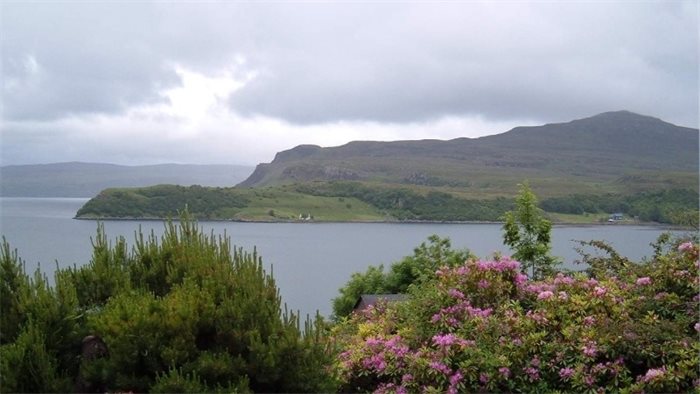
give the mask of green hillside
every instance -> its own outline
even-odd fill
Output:
[[[82,219],[174,218],[185,208],[196,218],[206,220],[266,221],[283,222],[314,221],[318,222],[343,221],[499,221],[505,212],[513,208],[512,198],[467,199],[457,194],[427,188],[386,185],[353,181],[331,181],[258,188],[215,188],[196,186],[161,185],[143,188],[107,189],[86,203],[75,216]],[[672,189],[653,193],[589,195],[577,195],[547,198],[541,201],[540,205],[554,222],[575,223],[595,223],[606,220],[611,212],[622,212],[626,217],[624,222],[651,222],[668,223],[694,227],[698,227],[697,192],[685,189]]]
[[[278,153],[271,163],[259,165],[250,177],[236,187],[220,188],[161,186],[127,189],[107,189],[91,200],[76,215],[80,218],[153,218],[174,217],[185,207],[199,219],[267,221],[315,220],[320,221],[497,221],[510,208],[519,184],[527,180],[540,199],[540,205],[554,221],[582,223],[604,221],[613,212],[623,213],[628,220],[679,224],[698,227],[698,130],[675,126],[654,118],[622,111],[607,113],[566,123],[516,128],[504,134],[472,139],[377,142],[355,142],[332,148],[304,145]]]
[[[651,117],[621,111],[606,113],[572,122],[532,127],[519,127],[502,134],[473,139],[461,138],[448,141],[429,140],[417,141],[373,142],[359,141],[332,148],[304,145],[277,154],[271,163],[258,165],[253,174],[239,186],[254,187],[313,181],[352,180],[447,188],[473,197],[510,196],[516,192],[518,183],[528,178],[541,195],[549,197],[573,194],[628,193],[677,188],[698,189],[698,130],[673,125]]]
[[[107,189],[86,203],[77,213],[76,217],[84,219],[111,218],[173,218],[186,208],[193,216],[200,219],[254,221],[379,221],[388,219],[378,209],[355,198],[318,196],[300,193],[293,189],[285,187],[252,189],[240,188],[218,188],[195,186],[158,185],[142,188]]]

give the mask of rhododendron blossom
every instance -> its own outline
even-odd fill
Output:
[[[648,382],[663,376],[666,372],[665,366],[661,368],[655,369],[649,369],[646,373],[641,379],[645,382]]]
[[[368,313],[357,314],[341,325],[340,348],[336,367],[342,383],[341,391],[369,391],[393,393],[446,392],[586,392],[689,392],[700,378],[696,365],[700,347],[696,337],[700,331],[700,300],[697,276],[684,274],[695,272],[695,254],[672,251],[660,258],[639,266],[621,267],[613,275],[599,270],[592,279],[586,273],[560,274],[532,282],[520,270],[519,263],[506,258],[489,261],[468,261],[462,266],[441,268],[439,276],[417,286],[405,302]],[[696,245],[692,244],[689,250],[696,251]]]
[[[537,299],[540,300],[546,300],[552,298],[554,294],[553,293],[552,291],[544,291],[539,293]]]
[[[574,369],[569,367],[564,367],[566,368],[561,368],[559,371],[559,375],[561,378],[566,380],[570,378],[574,373]]]
[[[602,297],[603,296],[607,293],[607,289],[603,287],[597,286],[596,286],[593,291],[594,296],[598,297]]]
[[[589,357],[595,357],[597,353],[597,345],[594,341],[590,341],[585,345],[583,346],[582,350],[584,355],[588,356]]]
[[[678,246],[678,250],[682,252],[688,251],[693,249],[693,243],[691,242],[686,242],[684,243],[683,243]]]
[[[510,377],[511,373],[510,369],[507,367],[500,367],[499,370],[498,369],[500,375],[506,379],[507,379]]]

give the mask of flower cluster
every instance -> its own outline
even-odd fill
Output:
[[[338,369],[343,391],[413,392],[542,391],[580,392],[589,390],[616,391],[691,391],[695,381],[700,381],[697,369],[700,347],[696,334],[700,327],[698,284],[697,277],[678,273],[694,272],[698,245],[684,242],[677,248],[645,265],[635,265],[612,276],[589,277],[582,273],[572,275],[558,274],[540,281],[531,281],[519,271],[519,263],[508,258],[489,261],[470,261],[459,267],[439,269],[435,278],[414,289],[409,300],[399,305],[388,306],[382,313],[358,314],[341,326],[345,334],[335,337],[343,351],[338,358]]]

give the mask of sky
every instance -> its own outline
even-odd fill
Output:
[[[302,144],[336,146],[355,140],[453,139],[501,133],[517,126],[570,121],[608,111],[628,110],[685,126],[698,128],[698,1],[490,1],[344,1],[340,2],[134,1],[0,1],[0,50],[2,89],[0,121],[0,165],[83,161],[133,165],[166,163],[231,164],[253,165],[272,160],[276,152]]]

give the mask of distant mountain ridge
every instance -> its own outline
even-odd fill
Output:
[[[598,192],[595,185],[606,184],[606,190],[624,190],[630,188],[638,190],[682,187],[697,190],[698,158],[698,129],[677,126],[653,117],[636,114],[628,111],[615,111],[563,123],[557,123],[531,127],[517,127],[505,133],[477,138],[459,138],[447,141],[435,140],[383,142],[355,141],[339,147],[323,148],[313,145],[303,145],[278,153],[272,162],[258,165],[250,177],[238,186],[257,187],[299,182],[345,180],[376,181],[387,183],[479,189],[480,185],[487,189],[495,184],[516,184],[524,179],[545,179],[551,183],[586,185],[583,191]]]
[[[248,166],[228,165],[165,164],[136,166],[128,166],[100,163],[67,162],[61,163],[26,165],[11,165],[0,167],[0,196],[7,197],[93,197],[103,189],[119,187],[138,187],[162,184],[194,185],[230,187],[249,176],[253,168]]]

